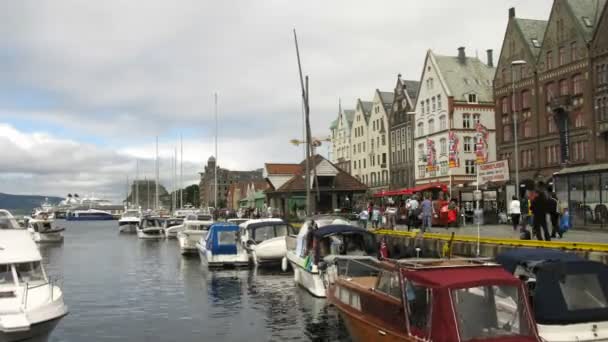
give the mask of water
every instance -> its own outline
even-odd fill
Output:
[[[42,245],[41,250],[48,275],[59,279],[70,314],[61,321],[49,339],[50,342],[111,341],[304,341],[351,341],[334,307],[327,306],[325,299],[317,299],[293,285],[293,275],[278,271],[244,270],[228,270],[210,271],[201,265],[198,257],[182,257],[176,240],[160,241],[140,240],[134,235],[119,234],[116,222],[60,222],[59,226],[66,225],[65,242],[61,245]]]

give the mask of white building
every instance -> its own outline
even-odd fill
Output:
[[[371,180],[368,167],[369,167],[368,160],[369,154],[368,143],[368,123],[370,119],[371,111],[373,103],[359,100],[358,98],[350,134],[351,146],[351,174],[360,180],[360,181],[369,186]]]
[[[355,114],[355,110],[343,110],[340,103],[339,108],[338,118],[334,121],[330,127],[331,131],[331,138],[332,148],[331,161],[337,166],[348,173],[351,173],[351,156],[352,152],[351,143],[351,129]]]
[[[488,161],[496,160],[494,108],[492,85],[495,69],[485,64],[475,57],[466,57],[464,48],[460,47],[458,56],[443,56],[434,54],[430,49],[427,53],[421,77],[420,88],[416,101],[415,114],[415,149],[416,171],[415,179],[417,185],[438,182],[448,184],[451,178],[453,186],[475,182],[476,162],[475,150],[476,125],[478,121],[489,130],[488,151]],[[454,132],[459,141],[458,157],[459,167],[448,169],[449,143],[448,139],[450,130]],[[436,150],[436,170],[427,170],[427,139],[433,140]]]
[[[369,181],[368,185],[374,190],[388,189],[390,184],[390,177],[389,144],[388,140],[389,136],[389,116],[394,98],[394,93],[390,92],[382,92],[376,89],[372,103],[372,108],[369,118],[367,131],[368,145],[367,167],[365,171],[369,176]]]

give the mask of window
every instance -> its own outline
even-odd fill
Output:
[[[532,136],[532,127],[531,120],[525,120],[523,123],[523,138],[528,138]]]
[[[574,126],[575,128],[579,128],[584,127],[584,118],[582,112],[577,112],[575,115],[574,122]]]
[[[434,97],[432,97],[432,111],[435,112],[436,110],[436,98]]]
[[[473,114],[473,119],[474,127],[478,126],[477,125],[480,121],[480,114],[476,113],[477,114]]]
[[[501,100],[501,113],[504,114],[508,114],[509,110],[508,105],[508,97],[503,97]]]
[[[475,160],[466,160],[465,163],[465,173],[468,175],[472,175],[476,174],[475,165]]]
[[[424,178],[425,176],[425,170],[426,166],[424,165],[419,165],[418,168],[419,178]]]
[[[578,95],[583,93],[583,83],[582,76],[581,74],[577,74],[573,76],[573,93],[574,95]]]
[[[463,143],[464,152],[471,152],[472,150],[472,138],[470,137],[464,137],[464,145]]]
[[[504,142],[508,142],[512,140],[512,133],[511,126],[509,125],[503,125],[503,140]]]
[[[532,157],[533,153],[532,154],[533,150],[525,150],[521,151],[521,158],[522,167],[525,168],[529,168],[533,167],[533,161]]]
[[[522,99],[521,105],[521,109],[529,109],[530,107],[530,91],[526,90],[521,93],[521,101]]]
[[[440,130],[446,130],[447,128],[447,120],[445,115],[441,115],[439,119],[440,123]]]
[[[550,82],[545,85],[546,101],[547,103],[551,102],[556,95],[555,88],[555,84],[554,82]]]
[[[536,48],[540,48],[541,46],[540,41],[538,39],[534,38],[531,39],[531,40],[534,47]]]
[[[553,62],[552,55],[552,51],[547,51],[546,56],[546,69],[548,70],[553,68]]]
[[[548,124],[547,122],[547,127],[548,133],[556,133],[557,131],[557,125],[555,119],[556,118],[552,115],[551,115],[547,118]]]
[[[441,138],[443,139],[440,139],[440,153],[443,155],[447,154],[447,140],[445,138]]]
[[[463,128],[471,128],[470,118],[470,114],[464,114],[462,115],[463,119]]]
[[[424,101],[421,101],[420,105],[421,107],[421,113],[423,114],[425,113],[424,108]]]
[[[441,96],[442,95],[437,95],[437,106],[438,110],[441,110],[442,109]]]
[[[353,154],[356,154],[356,147],[357,146],[353,145]]]
[[[569,311],[604,309],[608,307],[608,302],[606,299],[606,294],[601,284],[597,274],[591,273],[589,274],[566,274],[563,279],[559,284],[563,297]]]
[[[434,120],[432,119],[428,121],[428,126],[429,126],[428,128],[429,134],[433,134],[434,132]]]
[[[366,159],[363,159],[363,168],[366,168]]]
[[[365,145],[366,147],[366,143],[364,141],[362,144],[362,151],[365,152],[366,150]]]
[[[382,153],[382,164],[386,165],[386,160],[387,158],[386,153]]]
[[[413,142],[411,129],[409,126],[406,131],[406,135],[407,147],[411,147]]]
[[[563,79],[559,81],[559,83],[560,95],[565,96],[563,95],[568,95],[569,91],[569,87],[568,80],[564,79]]]
[[[401,300],[401,290],[399,277],[396,272],[390,272],[384,271],[379,275],[378,285],[376,289],[377,290],[386,294],[396,299]]]
[[[41,266],[39,261],[37,262],[33,262],[19,263],[14,265],[17,275],[19,283],[30,283],[42,281],[45,281]]]
[[[395,132],[393,132],[395,131],[391,132],[391,137],[390,139],[392,147],[392,150],[395,150],[397,145],[398,145],[397,141],[395,137]],[[397,137],[398,139],[398,135],[397,133]]]
[[[419,144],[418,147],[418,155],[420,160],[424,160],[425,157],[424,144]]]
[[[576,42],[572,42],[570,46],[570,61],[572,62],[576,61],[578,57],[577,54],[577,49]]]
[[[468,103],[477,103],[478,99],[477,101],[477,95],[475,94],[468,94]]]
[[[545,153],[547,160],[547,165],[552,165],[557,164],[559,163],[558,154],[559,149],[559,145],[551,145],[553,146],[549,146],[545,147]]]
[[[418,127],[418,136],[420,137],[424,135],[423,124],[424,123],[420,122],[417,127]]]
[[[448,172],[448,165],[447,161],[441,161],[440,164],[440,171],[441,175],[446,175]]]
[[[404,127],[400,129],[401,143],[402,147],[405,147],[406,142],[405,137],[406,136],[405,131],[406,131],[405,127]],[[408,135],[409,137],[409,134]]]
[[[432,301],[431,298],[431,292],[429,289],[411,282],[407,280],[406,287],[406,293],[407,303],[410,314],[408,318],[410,326],[423,332],[429,332],[431,320],[430,318]]]
[[[430,113],[430,101],[428,98],[426,101],[426,112],[429,113]]]
[[[560,47],[558,51],[559,55],[559,66],[565,65],[566,63],[566,51],[565,47]]]

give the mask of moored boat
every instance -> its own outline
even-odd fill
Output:
[[[55,221],[47,217],[46,214],[39,214],[38,216],[29,220],[28,219],[27,228],[35,242],[45,243],[46,242],[63,242],[64,238],[63,236],[63,232],[66,228],[60,228],[55,226]]]
[[[136,230],[141,220],[142,215],[141,210],[137,209],[129,209],[124,212],[119,220],[118,219],[119,232],[124,233],[136,233]]]
[[[191,254],[197,254],[197,248],[196,244],[203,238],[206,236],[210,227],[213,223],[212,216],[210,215],[199,213],[187,216],[181,229],[177,233],[177,237],[182,255]]]
[[[247,266],[249,263],[249,257],[247,252],[243,247],[238,238],[239,226],[228,223],[216,223],[211,226],[207,235],[195,244],[203,265],[210,267],[232,267]]]
[[[455,342],[473,341],[478,342],[541,342],[527,301],[527,292],[522,282],[496,264],[482,259],[408,259],[393,261],[379,261],[373,258],[337,256],[327,265],[328,301],[335,306],[343,318],[346,326],[355,341],[430,341]]]
[[[165,237],[169,239],[171,238],[175,238],[177,237],[177,233],[181,230],[183,230],[184,218],[179,218],[173,217],[165,220],[163,224],[163,228]]]
[[[374,235],[366,230],[349,224],[341,218],[321,216],[307,220],[300,229],[297,236],[291,235],[286,237],[287,252],[286,257],[294,272],[294,282],[307,290],[316,297],[326,297],[326,289],[319,267],[325,257],[333,255],[365,255],[376,256],[377,248]]]
[[[106,211],[93,209],[89,209],[85,210],[71,210],[66,213],[66,221],[86,221],[107,220],[114,220],[114,215]]]
[[[23,225],[19,224],[17,220],[9,211],[4,209],[0,209],[0,230],[5,229],[22,229],[26,228],[25,224]]]
[[[143,239],[160,239],[164,238],[163,229],[163,220],[159,218],[151,217],[143,217],[141,220],[139,225],[136,230],[138,238]]]
[[[608,341],[608,265],[584,259],[572,253],[549,249],[532,249],[518,248],[499,254],[496,259],[506,270],[525,282],[528,286],[531,304],[537,325],[539,334],[545,341],[552,342],[579,341]]]
[[[62,291],[55,283],[47,278],[42,265],[40,252],[28,232],[24,230],[0,230],[0,341],[19,341],[33,339],[45,340],[52,331],[62,317],[68,314],[68,310],[64,303]]]
[[[274,218],[268,219],[257,219],[249,220],[241,224],[241,241],[253,264],[257,265],[280,264],[286,254],[286,236],[296,234],[294,228],[282,219]]]

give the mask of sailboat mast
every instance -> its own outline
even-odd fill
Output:
[[[302,97],[304,106],[305,126],[306,139],[305,140],[306,148],[305,165],[306,173],[305,177],[306,187],[306,211],[307,215],[311,215],[310,186],[310,134],[309,115],[308,86],[308,76],[306,76],[306,84],[304,81],[302,70],[298,44],[296,32],[294,28],[294,38],[297,57],[301,88],[302,92]]]
[[[156,138],[156,161],[155,166],[156,164],[155,181],[155,210],[159,210],[159,198],[158,194],[159,186],[158,181],[159,183],[159,170],[158,151],[158,135]]]
[[[130,186],[129,181],[129,177],[127,174],[126,179],[126,191],[125,206],[125,210],[128,209],[129,205],[129,188]]]
[[[136,206],[136,208],[140,209],[139,194],[139,184],[138,180],[139,168],[139,161],[140,160],[136,159],[136,171],[135,188]]]
[[[180,133],[180,150],[181,148],[180,154],[181,152],[180,161],[180,178],[179,182],[180,194],[180,208],[183,208],[183,137]]]
[[[214,182],[214,207],[218,210],[218,184],[217,171],[219,166],[218,149],[217,140],[218,142],[218,108],[217,110],[218,102],[218,97],[216,92],[214,97],[215,107],[214,105],[215,116],[215,159]]]

